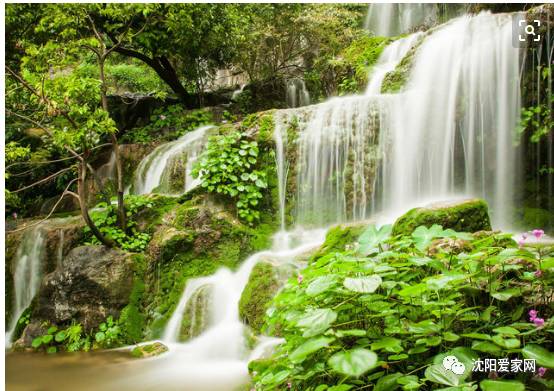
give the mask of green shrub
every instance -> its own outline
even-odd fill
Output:
[[[153,206],[152,200],[147,196],[141,195],[127,195],[125,198],[125,204],[127,220],[127,229],[125,232],[117,226],[117,205],[113,203],[109,205],[103,202],[97,205],[98,210],[92,211],[90,215],[95,224],[101,233],[112,239],[119,244],[122,249],[134,252],[140,252],[144,250],[152,237],[148,233],[138,231],[137,224],[132,217],[144,209],[151,209]],[[90,244],[99,244],[98,239],[92,235],[89,227],[85,225],[84,229],[86,240],[88,239]]]
[[[201,178],[203,188],[210,192],[227,196],[235,202],[238,214],[241,219],[251,224],[260,219],[258,207],[262,198],[262,190],[267,188],[267,180],[265,171],[257,169],[259,149],[257,141],[250,141],[244,133],[235,132],[227,135],[218,135],[210,138],[205,152],[193,171],[193,176]]]
[[[270,360],[255,361],[250,363],[255,388],[260,390],[288,388],[294,390],[356,390],[372,385],[374,390],[419,389],[477,389],[477,382],[485,382],[488,374],[472,372],[473,359],[489,357],[500,358],[536,358],[538,367],[554,368],[553,353],[544,348],[551,347],[554,328],[552,288],[554,281],[554,248],[517,246],[509,234],[461,233],[435,225],[429,228],[422,226],[409,235],[390,237],[391,227],[387,226],[378,230],[372,225],[361,235],[351,250],[332,251],[314,261],[297,278],[291,279],[274,300],[266,318],[266,324],[272,334],[282,336],[285,340]],[[511,380],[521,389],[551,389],[554,381],[540,378],[533,373],[498,373],[498,385],[506,388]],[[443,369],[441,360],[448,354],[452,354],[465,364],[466,370],[460,377]]]

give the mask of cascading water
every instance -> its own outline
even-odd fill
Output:
[[[208,125],[200,127],[193,131],[187,133],[177,140],[160,145],[155,149],[141,161],[135,173],[134,181],[130,191],[134,194],[145,194],[153,192],[157,192],[167,194],[181,194],[197,186],[200,181],[192,177],[192,171],[194,164],[204,149],[209,131],[214,126]],[[174,177],[177,175],[185,176],[176,181]],[[180,185],[175,185],[177,181]]]
[[[364,27],[378,36],[395,36],[406,33],[415,28],[424,25],[431,25],[435,23],[437,19],[437,5],[429,3],[428,4],[404,3],[397,4],[391,3],[374,3],[369,5],[368,11]]]
[[[290,108],[305,106],[310,104],[310,95],[305,83],[302,79],[298,78],[294,78],[287,81],[286,86],[286,98],[287,106]]]
[[[381,108],[385,113],[380,132],[382,157],[378,187],[380,191],[378,202],[380,209],[399,212],[428,199],[444,199],[459,195],[484,197],[490,203],[494,225],[506,227],[512,209],[516,180],[519,176],[517,150],[514,146],[515,132],[520,112],[519,69],[519,51],[512,46],[511,15],[483,13],[473,17],[467,16],[451,21],[429,35],[418,49],[405,91],[382,101]]]
[[[7,347],[11,346],[10,345],[13,333],[16,329],[17,323],[24,311],[28,308],[39,289],[42,275],[42,266],[46,251],[46,238],[40,224],[35,227],[27,230],[24,233],[16,253],[15,259],[13,280],[14,292],[14,299],[10,322],[5,337]]]

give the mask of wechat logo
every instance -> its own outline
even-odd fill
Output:
[[[447,356],[443,359],[442,364],[445,369],[452,372],[457,375],[462,375],[465,371],[465,365],[461,362],[454,356],[450,355],[452,356]]]

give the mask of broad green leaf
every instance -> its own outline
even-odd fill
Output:
[[[458,273],[453,273],[449,274],[443,274],[438,276],[434,276],[426,280],[427,285],[430,290],[437,291],[448,287],[451,282],[463,280],[467,278],[466,274]]]
[[[372,275],[367,277],[351,278],[345,278],[344,283],[343,283],[346,288],[352,291],[362,293],[371,293],[375,292],[382,282],[381,276],[377,275]]]
[[[461,384],[460,377],[451,371],[445,369],[442,364],[435,364],[431,365],[426,369],[425,374],[425,378],[432,382],[446,385],[451,386],[457,386]]]
[[[408,297],[419,296],[428,290],[428,288],[426,284],[421,283],[421,284],[412,285],[405,288],[404,288],[398,292],[400,296]]]
[[[348,391],[352,389],[354,387],[351,385],[346,384],[343,384],[339,385],[333,386],[329,388],[328,387],[328,391]]]
[[[481,390],[486,391],[525,391],[525,387],[523,383],[517,381],[507,380],[498,380],[486,379],[479,383]]]
[[[64,330],[57,332],[55,336],[55,341],[58,342],[63,342],[65,339],[67,335],[66,331]]]
[[[435,224],[429,228],[422,226],[417,227],[412,233],[412,237],[414,241],[416,248],[422,251],[426,249],[433,239],[442,236],[444,232],[442,226]]]
[[[522,350],[522,354],[524,358],[529,359],[535,359],[537,364],[541,366],[549,368],[554,369],[554,354],[546,349],[538,345],[534,344],[530,344],[525,346]]]
[[[317,351],[327,346],[335,339],[331,338],[321,337],[322,338],[311,339],[301,345],[292,352],[289,357],[290,361],[296,364],[304,361],[308,356]]]
[[[335,371],[348,376],[354,377],[358,377],[377,366],[378,356],[373,352],[366,349],[360,348],[334,354],[328,361],[329,364]]]
[[[399,339],[391,337],[384,337],[376,341],[371,344],[371,349],[376,351],[382,349],[388,352],[397,353],[402,352],[403,348],[401,344],[402,341]]]
[[[507,301],[513,297],[517,297],[521,295],[520,289],[512,288],[501,292],[497,292],[492,294],[491,296],[500,301]]]
[[[474,350],[491,354],[497,354],[501,352],[502,352],[502,348],[491,342],[485,341],[474,341],[471,348]]]
[[[336,320],[337,316],[336,312],[330,309],[317,309],[309,311],[297,321],[297,326],[304,329],[305,331],[303,335],[305,337],[310,337],[321,333],[328,329],[332,323]]]
[[[483,340],[491,340],[491,336],[487,334],[477,333],[469,333],[467,334],[462,334],[463,337],[472,339]]]
[[[394,373],[389,375],[383,376],[378,380],[375,386],[374,391],[393,391],[399,388],[398,379],[402,377],[403,377],[403,375],[399,373]]]
[[[39,337],[34,338],[32,342],[32,347],[36,349],[40,347],[42,344],[42,337],[39,336]]]
[[[507,326],[502,326],[504,327],[500,327],[493,329],[493,333],[494,332],[498,334],[509,335],[516,335],[520,333],[517,329]]]
[[[306,289],[306,293],[310,296],[315,296],[327,290],[336,284],[337,278],[335,275],[327,275],[323,276],[317,278],[310,283]]]
[[[385,240],[389,237],[392,230],[392,225],[385,225],[377,229],[374,225],[370,225],[358,239],[359,247],[359,252],[365,255],[369,254],[375,251],[380,243]]]
[[[515,349],[520,347],[520,343],[519,339],[515,338],[505,338],[504,339],[502,335],[496,335],[492,337],[492,341],[498,345],[507,349]]]

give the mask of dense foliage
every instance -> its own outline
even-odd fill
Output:
[[[138,229],[137,224],[133,217],[146,209],[150,209],[154,205],[151,199],[145,196],[138,196],[130,195],[125,197],[126,203],[126,213],[128,218],[127,225],[127,229],[123,230],[117,226],[117,209],[116,205],[112,203],[108,204],[102,202],[97,205],[97,209],[91,212],[91,216],[96,225],[103,234],[117,242],[122,249],[133,252],[139,252],[144,250],[151,238],[149,234]],[[98,239],[90,235],[90,228],[85,226],[85,232],[89,237],[90,243],[95,244],[99,244]]]
[[[266,172],[257,169],[259,149],[256,141],[249,140],[246,134],[235,132],[230,134],[214,136],[210,139],[205,153],[195,168],[193,175],[202,179],[202,187],[209,192],[225,195],[231,198],[235,203],[239,217],[248,223],[252,224],[260,218],[258,207],[262,198],[262,192],[267,186]]]
[[[551,287],[554,281],[554,248],[534,247],[529,238],[517,244],[506,234],[466,234],[444,229],[437,225],[430,228],[419,227],[409,236],[389,237],[390,226],[378,230],[371,226],[360,236],[357,243],[349,243],[345,251],[320,254],[275,298],[267,316],[268,331],[285,338],[285,342],[271,359],[251,363],[256,388],[261,390],[287,387],[294,390],[362,390],[373,384],[375,390],[453,389],[474,390],[479,383],[484,390],[500,390],[542,389],[553,387],[553,381],[539,376],[538,367],[554,368],[554,354],[543,347],[552,346],[554,327]],[[498,373],[494,388],[481,374],[472,372],[473,360],[487,358],[536,358],[537,373]],[[466,366],[463,375],[459,376],[442,368],[442,358],[453,354]],[[535,233],[539,237],[543,233],[538,229]]]

